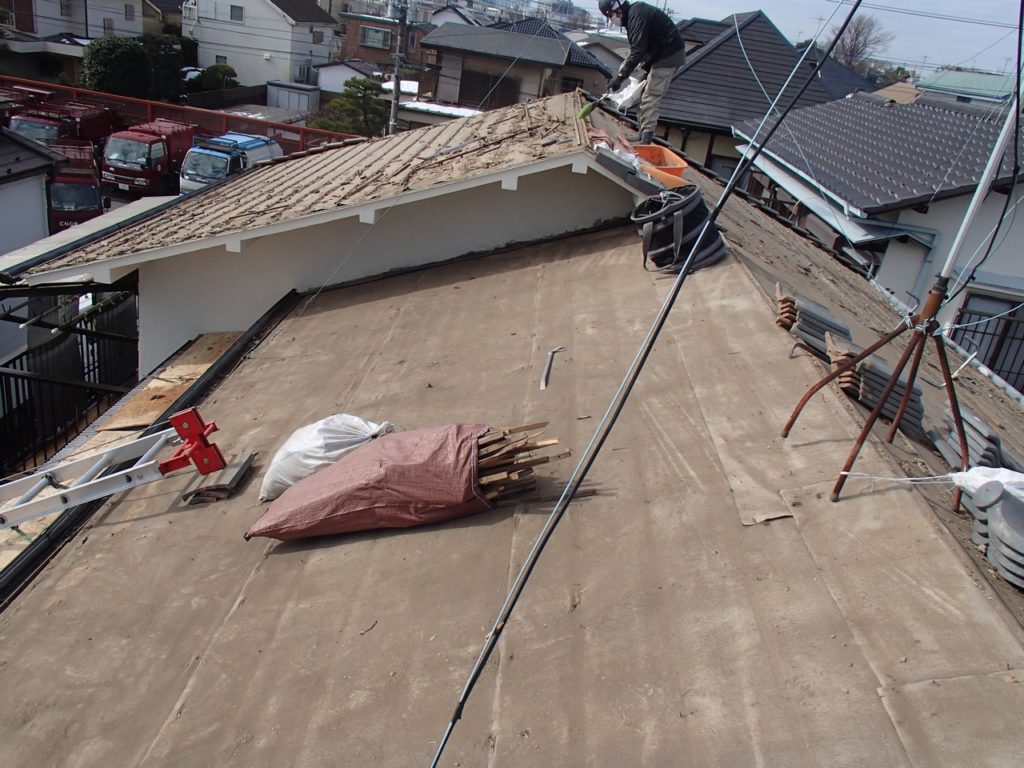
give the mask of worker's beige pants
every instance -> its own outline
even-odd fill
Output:
[[[685,54],[682,50],[673,55],[655,63],[648,74],[638,109],[639,125],[639,130],[641,134],[646,131],[655,132],[659,115],[658,108],[662,99],[667,91],[678,68],[685,63]]]

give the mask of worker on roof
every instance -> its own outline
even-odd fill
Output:
[[[631,3],[626,0],[599,0],[599,11],[610,20],[617,20],[621,26],[626,28],[630,51],[629,55],[609,82],[609,91],[614,93],[638,66],[648,73],[638,110],[639,124],[639,135],[630,140],[644,144],[652,143],[658,120],[658,107],[670,84],[677,69],[685,63],[685,46],[677,27],[667,15],[659,9],[642,2]]]

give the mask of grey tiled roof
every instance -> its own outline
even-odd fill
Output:
[[[4,128],[0,128],[0,184],[43,173],[56,164],[67,162],[65,157],[36,142],[23,138]]]
[[[738,17],[740,40],[731,17],[724,21],[728,28],[689,56],[670,87],[661,106],[661,121],[717,131],[728,131],[733,125],[764,114],[769,103],[759,86],[744,56],[745,52],[765,89],[773,98],[788,78],[799,58],[795,49],[761,11]],[[818,82],[812,82],[798,103],[800,107],[829,101],[830,97]],[[803,80],[795,78],[790,87],[794,94]]]
[[[857,91],[870,92],[874,90],[874,85],[851,69],[845,66],[830,56],[825,59],[819,74],[819,81],[831,98],[835,99],[842,98]],[[815,46],[805,60],[808,72],[825,53],[822,49]],[[803,55],[803,49],[800,49],[800,55]]]
[[[495,29],[499,29],[522,35],[537,36],[566,41],[570,44],[568,64],[597,69],[610,77],[611,72],[594,56],[575,43],[569,40],[565,35],[551,27],[548,23],[541,19],[530,18],[519,21],[511,22],[500,22],[490,26]]]
[[[494,56],[500,58],[534,62],[562,67],[567,62],[571,45],[570,41],[537,36],[526,36],[507,31],[448,22],[442,25],[423,38],[420,45],[430,48],[440,48]]]
[[[702,44],[706,44],[728,29],[730,25],[723,22],[699,18],[695,18],[680,22],[677,26],[684,41],[693,41]]]
[[[270,2],[294,21],[298,22],[328,24],[336,24],[337,22],[327,11],[322,8],[313,0],[270,0]]]
[[[903,208],[972,191],[979,180],[1005,118],[1005,113],[922,99],[910,104],[895,104],[869,94],[859,94],[840,100],[791,112],[764,151],[815,180],[819,186],[868,215]],[[1012,153],[1008,153],[999,171],[999,181],[1008,181],[1012,173]],[[737,133],[749,140],[758,124],[753,120],[736,127]]]

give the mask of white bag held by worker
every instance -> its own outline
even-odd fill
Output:
[[[624,113],[633,108],[639,103],[646,80],[645,74],[640,70],[635,70],[618,90],[609,95],[608,100],[619,112]]]
[[[297,429],[276,452],[264,477],[259,496],[261,501],[268,501],[276,498],[294,483],[337,461],[346,453],[380,435],[398,430],[395,425],[388,421],[378,424],[347,414],[335,414],[312,424]]]

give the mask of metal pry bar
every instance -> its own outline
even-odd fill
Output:
[[[557,353],[565,350],[565,346],[559,346],[549,351],[540,382],[539,388],[542,390],[546,389],[549,378],[553,360],[553,356]]]

